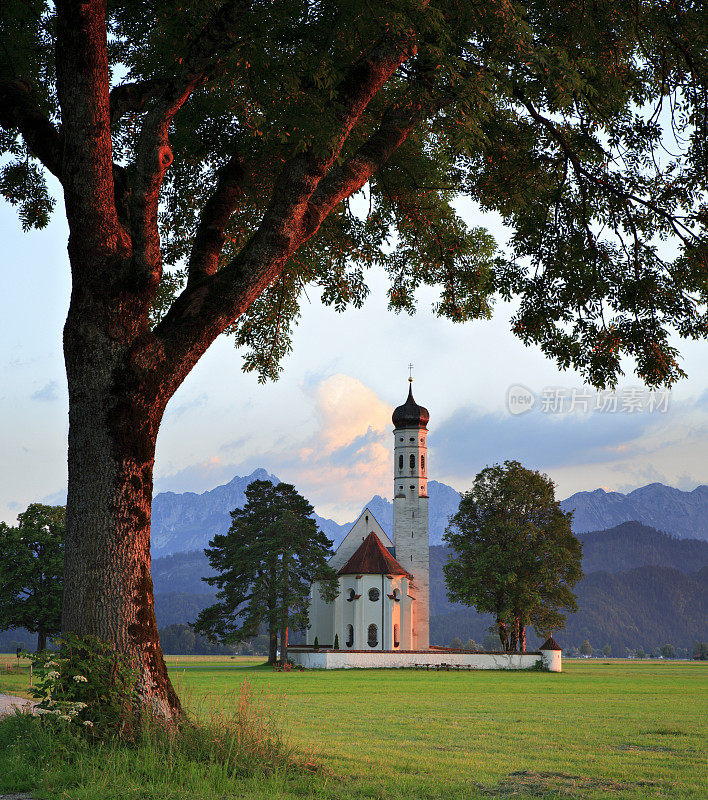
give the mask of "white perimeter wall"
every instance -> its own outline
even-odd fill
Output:
[[[287,654],[294,662],[310,669],[385,668],[394,668],[411,667],[415,664],[435,664],[470,665],[475,669],[506,669],[515,670],[531,668],[543,659],[541,653],[512,653],[504,654],[431,652],[427,653],[415,652],[348,652],[344,651],[322,652],[300,651],[289,649]]]

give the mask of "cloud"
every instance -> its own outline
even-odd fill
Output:
[[[52,402],[59,399],[58,389],[58,385],[56,381],[51,381],[46,384],[40,389],[34,392],[31,396],[32,400],[40,402]]]
[[[177,418],[189,411],[195,409],[205,406],[209,399],[206,393],[201,394],[174,406],[169,406],[165,417]]]

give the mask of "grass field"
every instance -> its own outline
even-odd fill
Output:
[[[706,778],[706,712],[708,708],[708,665],[692,662],[566,660],[562,675],[534,672],[481,672],[461,673],[363,670],[276,673],[250,658],[169,658],[171,674],[191,711],[205,717],[215,708],[229,708],[243,680],[248,679],[257,697],[278,717],[288,739],[312,761],[324,765],[321,773],[243,787],[242,797],[401,798],[617,798],[621,800],[652,798],[705,798],[708,794]],[[0,658],[0,691],[20,693],[27,676],[6,674]],[[58,795],[64,797],[93,797],[98,795],[77,793]]]

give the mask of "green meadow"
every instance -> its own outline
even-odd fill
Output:
[[[708,708],[708,665],[696,662],[565,660],[563,674],[536,672],[421,672],[405,670],[361,670],[277,673],[255,659],[168,658],[171,674],[190,712],[203,719],[226,712],[237,704],[243,681],[249,681],[254,704],[274,719],[293,751],[296,768],[209,785],[203,775],[193,784],[177,779],[146,791],[134,777],[129,785],[107,785],[85,762],[81,776],[57,776],[52,785],[39,788],[35,777],[14,788],[3,783],[0,753],[0,790],[33,790],[36,797],[103,798],[123,797],[382,798],[617,798],[621,800],[652,798],[705,798],[708,793],[706,778],[706,712]],[[0,691],[19,692],[27,674],[12,675],[1,668]]]

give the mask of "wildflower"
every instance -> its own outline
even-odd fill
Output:
[[[73,705],[77,710],[81,710],[86,707],[87,707],[87,704],[83,702],[77,702]]]
[[[76,674],[78,675],[73,676],[73,680],[78,683],[83,682],[87,682],[87,678],[84,676],[80,675]]]
[[[39,715],[51,713],[54,713],[49,710],[44,708],[38,707],[35,708],[35,713]]]
[[[94,723],[90,720],[85,720],[83,723],[84,726],[89,727],[93,727]]]
[[[52,660],[48,660],[44,665],[46,667],[51,667],[51,666],[55,667],[59,666],[57,662]]]
[[[55,670],[51,670],[46,674],[46,678],[57,678],[61,675],[60,674],[59,672]]]
[[[71,717],[67,715],[63,714],[61,714],[60,717],[60,719],[67,721],[71,721]]]

